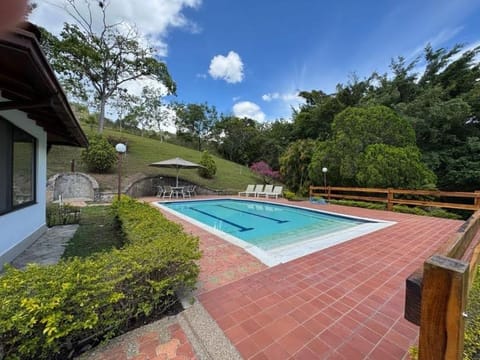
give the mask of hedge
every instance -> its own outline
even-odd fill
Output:
[[[117,335],[136,319],[163,312],[174,304],[176,291],[191,291],[196,284],[199,268],[196,262],[200,257],[198,239],[183,232],[182,227],[169,221],[155,209],[148,205],[125,197],[113,204],[128,241],[124,248],[97,254],[84,259],[74,258],[48,266],[30,265],[23,271],[7,266],[0,280],[0,359],[46,359],[69,358],[89,342],[105,340]]]

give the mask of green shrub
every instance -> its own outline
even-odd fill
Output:
[[[461,216],[447,211],[443,209],[437,208],[433,208],[425,209],[418,207],[410,207],[403,205],[394,205],[393,208],[394,211],[398,212],[411,214],[424,216],[441,217],[439,218],[457,219],[455,220],[461,219]]]
[[[88,148],[82,151],[82,159],[88,167],[89,171],[102,173],[106,172],[115,164],[117,159],[117,155],[115,149],[108,141],[104,136],[97,134],[89,138],[89,144]]]
[[[49,266],[30,265],[23,271],[8,267],[0,280],[0,297],[2,301],[2,310],[0,314],[0,351],[6,359],[45,359],[66,358],[93,339],[104,340],[119,334],[131,321],[156,313],[165,312],[175,301],[175,292],[193,290],[200,270],[196,262],[199,258],[198,239],[183,232],[181,226],[171,223],[154,208],[123,196],[114,206],[128,241],[124,248],[96,254],[86,258],[74,258]]]
[[[351,200],[338,200],[332,199],[328,202],[334,204],[357,207],[365,208],[379,210],[384,210],[386,209],[386,205],[382,203],[368,202],[357,201]]]
[[[46,222],[48,227],[59,225],[74,224],[79,223],[80,215],[80,209],[77,207],[71,205],[65,204],[62,205],[54,203],[49,203],[46,208]]]
[[[284,198],[290,201],[299,201],[304,199],[300,196],[291,191],[285,190],[283,193]]]
[[[203,166],[203,168],[199,168],[198,171],[199,175],[202,177],[210,179],[214,177],[216,173],[217,169],[215,162],[212,156],[206,151],[207,150],[203,151],[201,159],[199,163]]]

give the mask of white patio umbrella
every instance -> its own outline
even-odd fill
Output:
[[[188,161],[178,157],[174,158],[149,164],[149,166],[157,167],[170,168],[175,168],[176,170],[176,187],[178,187],[178,177],[180,169],[188,169],[201,168],[205,167],[199,164]]]

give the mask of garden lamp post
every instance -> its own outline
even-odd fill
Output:
[[[115,147],[115,149],[118,155],[118,200],[120,200],[121,194],[121,168],[122,156],[126,151],[126,145],[122,143],[118,143]]]
[[[327,181],[326,176],[328,171],[329,170],[325,167],[322,168],[324,183],[324,190],[326,196],[327,193]]]

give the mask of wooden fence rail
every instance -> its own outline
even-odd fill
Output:
[[[463,359],[463,351],[465,311],[469,292],[473,283],[479,259],[480,249],[478,231],[480,227],[480,211],[477,211],[459,228],[455,234],[424,262],[423,267],[418,269],[406,279],[405,318],[416,325],[420,325],[419,350],[419,360]]]
[[[403,204],[476,210],[470,218],[418,269],[406,279],[405,311],[404,315],[407,320],[420,326],[418,360],[459,360],[463,358],[463,352],[466,309],[468,294],[473,283],[480,257],[480,193],[434,191],[335,187],[310,187],[310,196],[323,196],[328,199],[337,198],[372,201],[387,203],[388,210],[392,210],[394,204]],[[431,196],[442,198],[473,198],[473,204],[465,204],[433,201],[420,199],[398,199],[398,195],[409,196]],[[368,196],[358,195],[366,192]]]
[[[341,187],[321,186],[310,186],[310,197],[318,196],[322,196],[328,199],[345,199],[361,201],[380,202],[387,204],[387,210],[392,211],[395,204],[458,209],[470,210],[474,211],[480,209],[480,191],[470,192],[451,192],[431,190],[417,190],[373,188]],[[472,199],[472,204],[456,202],[444,202],[422,199],[422,197],[449,198],[455,198]],[[406,197],[417,197],[416,199],[404,198]],[[403,199],[398,197],[403,195]]]

